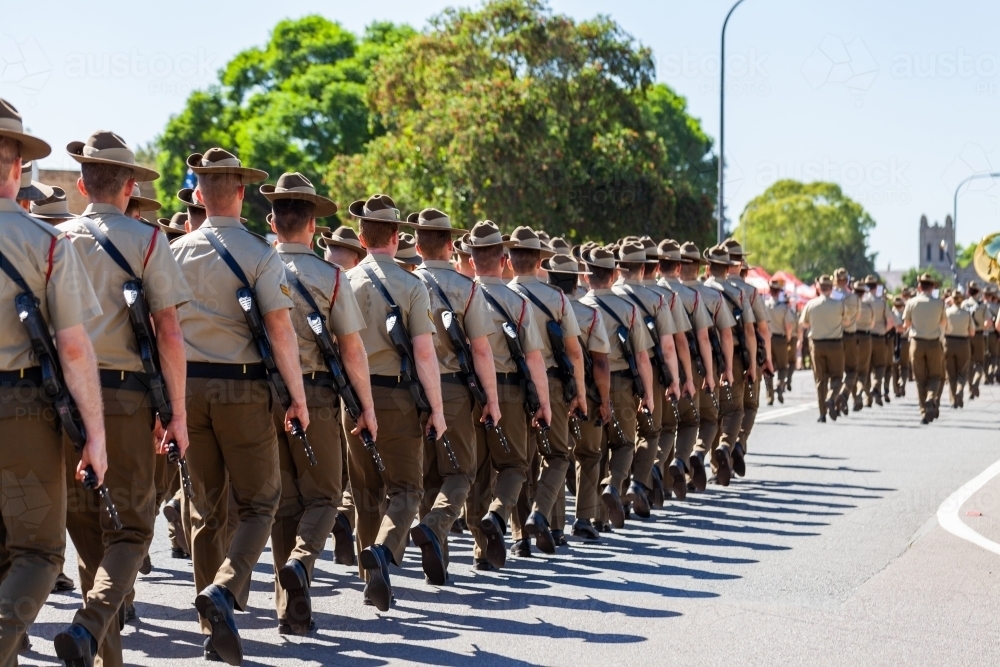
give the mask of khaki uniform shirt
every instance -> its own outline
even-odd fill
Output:
[[[661,279],[659,285],[673,291],[678,297],[678,301],[692,329],[696,331],[713,326],[713,319],[697,289],[686,285],[676,278],[670,279]]]
[[[845,310],[845,314],[849,322],[844,329],[844,333],[855,333],[858,328],[858,321],[860,316],[861,302],[857,294],[852,291],[848,291],[844,296],[842,300]]]
[[[170,247],[194,294],[194,298],[180,308],[179,315],[186,342],[187,360],[193,362],[240,364],[256,364],[262,361],[236,297],[236,291],[244,286],[206,238],[204,232],[213,231],[243,271],[255,292],[261,315],[281,309],[291,309],[294,305],[285,276],[285,266],[275,249],[263,238],[247,230],[237,218],[214,216],[206,219],[200,228],[175,240]]]
[[[729,304],[719,290],[707,286],[698,280],[683,281],[682,284],[696,291],[699,295],[711,317],[714,325],[720,331],[727,328],[732,328],[737,324]]]
[[[628,299],[614,293],[612,289],[590,290],[580,301],[586,305],[601,309],[608,339],[615,342],[610,347],[608,359],[611,373],[628,369],[628,363],[625,359],[622,346],[617,336],[619,323],[599,305],[598,299],[612,310],[629,330],[629,338],[634,354],[638,355],[652,348],[654,343],[642,321],[638,308]]]
[[[535,321],[534,310],[526,299],[511,290],[501,278],[480,276],[477,280],[481,287],[504,309],[505,313],[498,312],[490,301],[486,299],[493,325],[488,337],[493,352],[495,365],[498,373],[512,373],[517,371],[517,367],[511,356],[502,325],[509,317],[517,327],[522,352],[526,355],[543,348],[543,340]]]
[[[545,284],[533,276],[517,276],[507,284],[514,291],[529,292],[543,303],[561,326],[563,330],[564,337],[575,337],[580,335],[580,328],[568,298],[557,288]],[[552,350],[546,327],[550,317],[529,300],[535,313],[535,322],[543,344],[541,349],[546,368],[551,368],[557,366]]]
[[[131,278],[98,243],[79,218],[58,224],[57,229],[64,231],[76,250],[92,283],[103,312],[100,316],[88,321],[86,327],[93,344],[99,369],[139,371],[143,369],[122,288]],[[90,204],[82,214],[103,229],[138,278],[142,280],[149,310],[154,313],[173,306],[179,306],[191,300],[193,293],[173,256],[167,238],[157,227],[126,216],[111,204]]]
[[[809,324],[809,337],[814,341],[837,340],[842,339],[844,327],[845,311],[843,301],[838,301],[822,294],[809,301],[804,308],[800,319],[803,324]]]
[[[784,337],[786,334],[786,324],[791,324],[794,336],[795,316],[790,305],[786,302],[781,302],[769,296],[764,299],[764,306],[766,310],[770,331],[772,336],[780,336]]]
[[[945,308],[944,301],[927,294],[919,293],[917,295],[909,299],[904,308],[904,324],[911,326],[911,337],[926,340],[939,340],[944,333],[941,327],[942,318],[945,314]]]
[[[960,306],[954,305],[946,307],[946,316],[948,321],[946,334],[950,336],[965,337],[975,336],[976,331],[972,314]]]
[[[72,244],[62,232],[44,222],[32,218],[13,200],[0,198],[0,250],[21,275],[39,302],[39,310],[52,330],[60,331],[85,323],[103,313],[85,268]],[[18,370],[37,366],[38,361],[31,352],[31,346],[25,327],[19,323],[14,300],[23,290],[4,272],[0,271],[0,319],[3,323],[3,335],[0,339],[0,371]]]
[[[732,284],[726,280],[719,280],[710,276],[705,280],[704,285],[709,288],[714,289],[722,295],[723,292],[728,298],[723,297],[723,300],[732,308],[740,307],[743,323],[756,323],[756,318],[748,299],[742,289]]]
[[[666,284],[660,284],[654,280],[644,280],[641,284],[654,292],[663,296],[673,318],[676,333],[685,333],[692,329],[692,324],[688,316],[683,304],[676,291]]]
[[[275,248],[280,258],[285,264],[287,273],[292,274],[309,293],[321,310],[320,314],[326,319],[326,325],[333,336],[345,336],[365,328],[365,321],[352,291],[347,286],[342,268],[320,258],[306,245],[295,243],[278,243]],[[328,368],[306,319],[313,309],[289,280],[290,292],[294,307],[291,315],[292,323],[297,335],[301,368],[303,373],[326,372]]]
[[[456,373],[460,370],[455,352],[441,316],[442,312],[450,308],[441,299],[436,287],[421,273],[425,271],[432,275],[444,293],[470,341],[481,337],[488,336],[495,327],[494,322],[478,284],[457,272],[448,261],[434,260],[425,260],[414,274],[425,282],[429,295],[433,317],[437,333],[435,340],[435,346],[441,373]]]
[[[601,309],[586,305],[580,302],[578,298],[571,298],[571,304],[580,326],[582,348],[588,353],[610,354],[610,346],[607,330],[604,324]]]
[[[896,309],[898,308],[893,307],[892,313],[896,327],[899,328],[903,326],[903,308]]]
[[[856,331],[862,333],[870,333],[874,325],[875,316],[872,302],[867,299],[859,299],[859,307]]]
[[[347,272],[351,288],[364,315],[367,326],[360,332],[368,356],[370,375],[398,376],[401,368],[400,356],[392,343],[386,328],[386,320],[391,308],[362,268],[366,266],[372,268],[401,311],[402,323],[411,339],[427,333],[436,333],[428,292],[423,282],[413,274],[399,267],[391,256],[381,254],[369,254],[358,265]]]
[[[997,330],[998,324],[998,319],[1000,319],[1000,303],[988,303],[987,306],[990,317],[994,324],[992,328]]]
[[[871,329],[871,333],[875,335],[885,335],[893,320],[891,312],[892,308],[890,303],[883,297],[877,297],[869,295],[866,299],[871,305],[874,316],[874,323]]]
[[[742,277],[738,276],[729,276],[726,280],[727,283],[736,287],[742,291],[744,298],[744,303],[749,304],[749,310],[753,315],[753,322],[767,322],[768,316],[763,301],[757,289],[748,283]]]
[[[985,303],[972,297],[966,298],[961,307],[969,312],[971,316],[977,333],[983,332],[985,328],[986,320],[991,319],[988,307]]]
[[[660,338],[665,335],[672,336],[676,331],[674,320],[669,308],[669,302],[660,294],[643,286],[637,281],[620,281],[611,288],[614,293],[622,297],[638,307],[639,322],[644,324],[644,319],[648,312],[654,319],[655,336],[649,330],[647,325],[647,331],[654,340],[654,347],[660,344]],[[631,294],[635,296],[645,309],[639,308]],[[650,357],[654,356],[653,347],[649,352]]]

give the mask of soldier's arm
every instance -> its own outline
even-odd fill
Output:
[[[573,364],[574,370],[574,376],[578,390],[575,398],[568,406],[568,410],[571,415],[577,409],[586,414],[587,408],[585,390],[585,376],[583,354],[578,335],[564,337],[564,343],[567,354]]]
[[[470,340],[470,346],[472,351],[473,363],[483,391],[487,399],[487,404],[483,409],[481,421],[485,421],[488,416],[492,416],[494,423],[499,423],[501,416],[498,400],[496,377],[496,368],[492,349],[487,336],[482,336]]]
[[[643,404],[652,412],[654,408],[653,395],[652,367],[649,355],[645,353],[636,354],[636,363],[642,383],[644,392],[642,399]]]
[[[608,421],[611,415],[610,408],[610,367],[607,353],[592,352],[591,354],[593,365],[592,367],[593,379],[600,401],[600,415],[602,420]]]
[[[692,369],[692,363],[685,333],[678,333],[673,336],[675,350],[679,367],[683,369],[685,376],[687,380],[682,390],[692,396],[697,392],[692,381],[694,376]]]
[[[674,338],[672,334],[667,334],[660,337],[659,343],[664,357],[665,362],[672,376],[674,382],[670,387],[666,387],[667,391],[680,398],[680,392],[677,349],[674,343]]]
[[[743,323],[744,332],[750,364],[746,371],[748,377],[752,378],[756,376],[757,352],[756,332],[752,322],[745,320]]]
[[[432,428],[436,431],[437,437],[442,436],[447,428],[443,414],[443,402],[440,384],[440,374],[438,361],[433,341],[433,333],[424,333],[412,337],[413,351],[417,374],[431,408],[431,414],[428,419],[426,433],[429,435]]]
[[[356,435],[360,434],[363,428],[367,428],[371,434],[373,439],[377,439],[377,426],[371,389],[368,359],[360,334],[356,332],[344,335],[338,335],[337,340],[345,370],[357,397],[362,413],[352,433]]]
[[[723,378],[732,384],[733,380],[733,353],[734,349],[733,336],[733,332],[731,327],[724,327],[720,332],[720,339],[723,350],[723,354],[725,361],[725,368],[723,372]]]
[[[713,359],[708,327],[704,327],[696,332],[696,337],[703,365],[706,371],[705,386],[710,392],[714,390],[715,385]]]
[[[539,418],[544,419],[546,423],[551,423],[551,409],[545,363],[540,350],[537,349],[525,354],[525,362],[528,367],[531,378],[536,387],[539,396],[540,408],[533,417],[537,420]]]
[[[103,483],[104,475],[107,469],[107,463],[102,399],[95,352],[83,324],[78,324],[61,330],[56,331],[57,352],[68,390],[76,402],[87,433],[87,442],[81,454],[81,459],[77,467],[76,477],[82,481],[83,470],[88,466],[92,466],[99,483]]]
[[[767,318],[762,318],[758,320],[759,332],[763,340],[765,349],[765,367],[770,372],[774,371],[772,360],[772,355],[771,334],[769,324]]]
[[[290,429],[292,418],[298,418],[304,429],[308,428],[309,418],[305,397],[296,335],[291,322],[289,309],[280,308],[263,314],[264,325],[272,345],[272,351],[279,371],[289,392],[292,404],[286,412],[286,429]]]
[[[185,455],[189,442],[186,420],[186,350],[184,338],[175,306],[171,306],[151,314],[156,333],[156,341],[161,363],[161,368],[166,384],[173,415],[170,424],[166,426],[164,436],[159,448],[159,453],[166,453],[166,444],[172,441],[176,442],[182,457]]]

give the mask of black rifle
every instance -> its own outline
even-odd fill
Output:
[[[718,331],[714,326],[708,329],[710,345],[712,349],[713,361],[719,371],[719,376],[722,377],[725,369],[725,358]],[[733,403],[730,384],[726,379],[720,379],[720,385],[725,392],[729,402]],[[712,396],[717,410],[719,410],[718,402]]]
[[[629,444],[626,438],[623,430],[615,414],[613,405],[609,400],[609,406],[610,418],[608,423],[608,427],[616,436],[620,445],[625,445]]]
[[[894,331],[893,359],[893,363],[899,363],[901,358],[901,346],[902,336],[898,331]],[[988,343],[988,331],[985,338]]]
[[[32,347],[32,351],[40,366],[43,390],[55,409],[63,430],[77,452],[82,452],[87,442],[86,430],[76,404],[66,385],[48,325],[38,308],[38,302],[13,265],[0,255],[4,270],[25,292],[15,297],[15,305],[19,320],[24,325]],[[98,484],[96,474],[89,464],[84,470],[82,484],[86,490],[96,490],[100,495],[115,530],[121,530],[122,526],[117,510],[106,487]]]
[[[565,350],[564,330],[560,322],[555,317],[551,311],[539,298],[526,288],[522,291],[515,286],[510,289],[535,304],[548,318],[546,325],[546,330],[554,360],[556,361],[558,375],[563,384],[563,399],[568,403],[577,397],[578,391],[576,383],[574,365]]]
[[[173,414],[162,370],[161,362],[152,325],[152,320],[145,294],[142,280],[135,274],[128,262],[99,225],[87,218],[80,218],[83,224],[108,255],[131,278],[123,284],[123,295],[144,372],[148,378],[148,387],[153,405],[158,415],[162,426],[167,427],[171,421]],[[173,458],[168,454],[169,462],[179,467],[182,480],[186,480],[185,493],[189,499],[194,497],[187,465],[186,458],[181,457],[175,441],[171,441]],[[154,231],[153,243],[155,243],[158,232]]]
[[[244,286],[236,290],[237,302],[244,316],[252,337],[256,344],[269,380],[280,404],[287,411],[291,405],[291,397],[277,366],[254,292],[243,270],[232,256],[212,229],[203,229],[204,236]],[[291,418],[291,434],[302,443],[311,465],[316,465],[317,462],[312,448],[308,441],[305,430],[298,418]]]
[[[673,385],[674,379],[666,362],[661,345],[660,336],[656,328],[655,318],[635,292],[630,288],[622,291],[643,311],[643,321],[654,343],[653,348],[654,357],[659,375],[660,384],[666,389]],[[672,409],[676,425],[680,422],[679,406],[676,397],[669,395],[667,399]],[[679,367],[683,381],[683,367]]]
[[[747,381],[745,390],[753,401],[753,383],[755,379],[750,374],[750,358],[744,326],[744,316],[742,308],[731,298],[724,288],[720,286],[719,291],[729,303],[737,323],[733,328],[734,332],[735,346],[740,356],[741,361]],[[760,348],[758,348],[758,359],[760,352]],[[755,335],[759,336],[755,330]]]
[[[532,379],[518,335],[518,329],[503,306],[486,290],[485,286],[481,286],[485,297],[505,319],[501,327],[513,361],[522,380],[525,397],[525,410],[529,418],[533,418],[541,406],[539,395],[535,384]],[[543,419],[539,417],[536,421],[536,432],[539,438],[540,448],[544,454],[551,454],[551,446],[547,437],[547,432],[551,426]]]
[[[645,397],[645,392],[635,358],[635,354],[630,341],[630,330],[616,313],[599,297],[595,297],[596,302],[620,325],[616,328],[616,336],[622,349],[623,357],[627,364],[632,384],[633,395],[638,398]],[[646,406],[642,406],[638,413],[642,415],[647,431],[651,432],[655,430],[652,419],[652,415]]]
[[[441,314],[442,323],[447,333],[452,345],[460,371],[461,376],[475,401],[479,404],[480,408],[484,408],[488,401],[472,361],[473,357],[467,336],[459,321],[446,295],[437,280],[429,270],[424,269],[419,273],[435,290],[445,306]],[[494,422],[492,416],[487,416],[483,423],[486,430],[495,432],[504,451],[510,453],[510,446],[500,426]]]
[[[399,376],[402,383],[406,384],[418,411],[429,415],[432,411],[424,389],[417,373],[411,338],[403,323],[401,310],[370,266],[361,266],[388,305],[390,310],[385,322],[387,333],[400,358],[400,369]],[[442,435],[440,439],[447,455],[454,468],[459,469],[459,463],[447,435]],[[437,440],[436,431],[432,428],[428,431],[427,442],[433,445]]]
[[[312,333],[332,379],[332,387],[341,399],[348,414],[356,424],[361,415],[361,408],[355,391],[344,371],[344,366],[339,351],[339,347],[326,326],[326,319],[321,313],[316,301],[297,277],[291,270],[286,269],[286,277],[303,297],[312,310],[306,317],[306,321]],[[378,470],[384,472],[385,466],[376,443],[369,430],[365,428],[360,431],[360,438],[364,447],[372,457]]]
[[[702,378],[707,378],[707,370],[697,340],[697,336],[693,328],[685,332],[685,336],[687,341],[689,352],[695,369]],[[711,399],[717,411],[719,410],[718,402],[713,391],[709,391],[706,386],[703,390]],[[689,319],[693,323],[693,312],[689,312],[686,307],[684,307]],[[711,348],[711,333],[714,333],[714,327],[708,327]],[[691,400],[696,413],[697,413],[697,401]],[[713,360],[715,359],[713,347]]]

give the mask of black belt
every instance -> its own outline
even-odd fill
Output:
[[[970,340],[968,336],[947,335],[945,336],[946,340],[966,341]]]
[[[141,391],[148,389],[150,382],[150,376],[144,373],[127,371],[100,369],[99,374],[101,387],[107,389],[121,389],[123,388]]]
[[[521,375],[517,372],[512,372],[508,373],[496,373],[497,385],[504,385],[513,386],[520,385],[521,381]]]
[[[204,362],[187,362],[187,378],[194,378],[230,380],[259,380],[266,379],[266,369],[262,363],[244,364],[210,363]]]
[[[449,373],[445,374],[441,374],[441,383],[448,383],[465,385],[465,381],[460,375],[459,373]]]
[[[561,381],[563,379],[559,367],[552,367],[547,369],[546,370],[546,375],[550,378]]]
[[[786,339],[786,336],[782,334],[772,334],[772,339],[776,338],[779,339]]]
[[[308,386],[331,386],[333,382],[333,375],[328,371],[317,371],[303,374],[303,383]]]
[[[811,339],[813,343],[837,343],[842,342],[842,339],[838,338],[832,339]]]
[[[855,332],[844,332],[843,336],[846,338],[846,337],[851,336],[856,336],[857,334],[856,330]]]
[[[871,332],[869,331],[862,330],[858,330],[854,333],[865,335],[870,335]]]
[[[399,376],[372,375],[370,378],[371,385],[386,388],[394,388],[402,384]]]
[[[11,371],[0,371],[0,386],[8,387],[12,387],[23,381],[39,386],[42,382],[42,376],[40,367],[30,367],[28,368]]]
[[[617,377],[631,379],[632,377],[630,369],[622,369],[624,370],[613,371],[609,374],[613,377]]]

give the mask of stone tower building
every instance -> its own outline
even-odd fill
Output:
[[[926,215],[922,215],[920,220],[919,239],[919,269],[931,267],[939,271],[942,276],[950,276],[952,272],[952,263],[949,258],[955,251],[955,231],[951,215],[946,216],[944,225],[937,224],[929,225]]]

